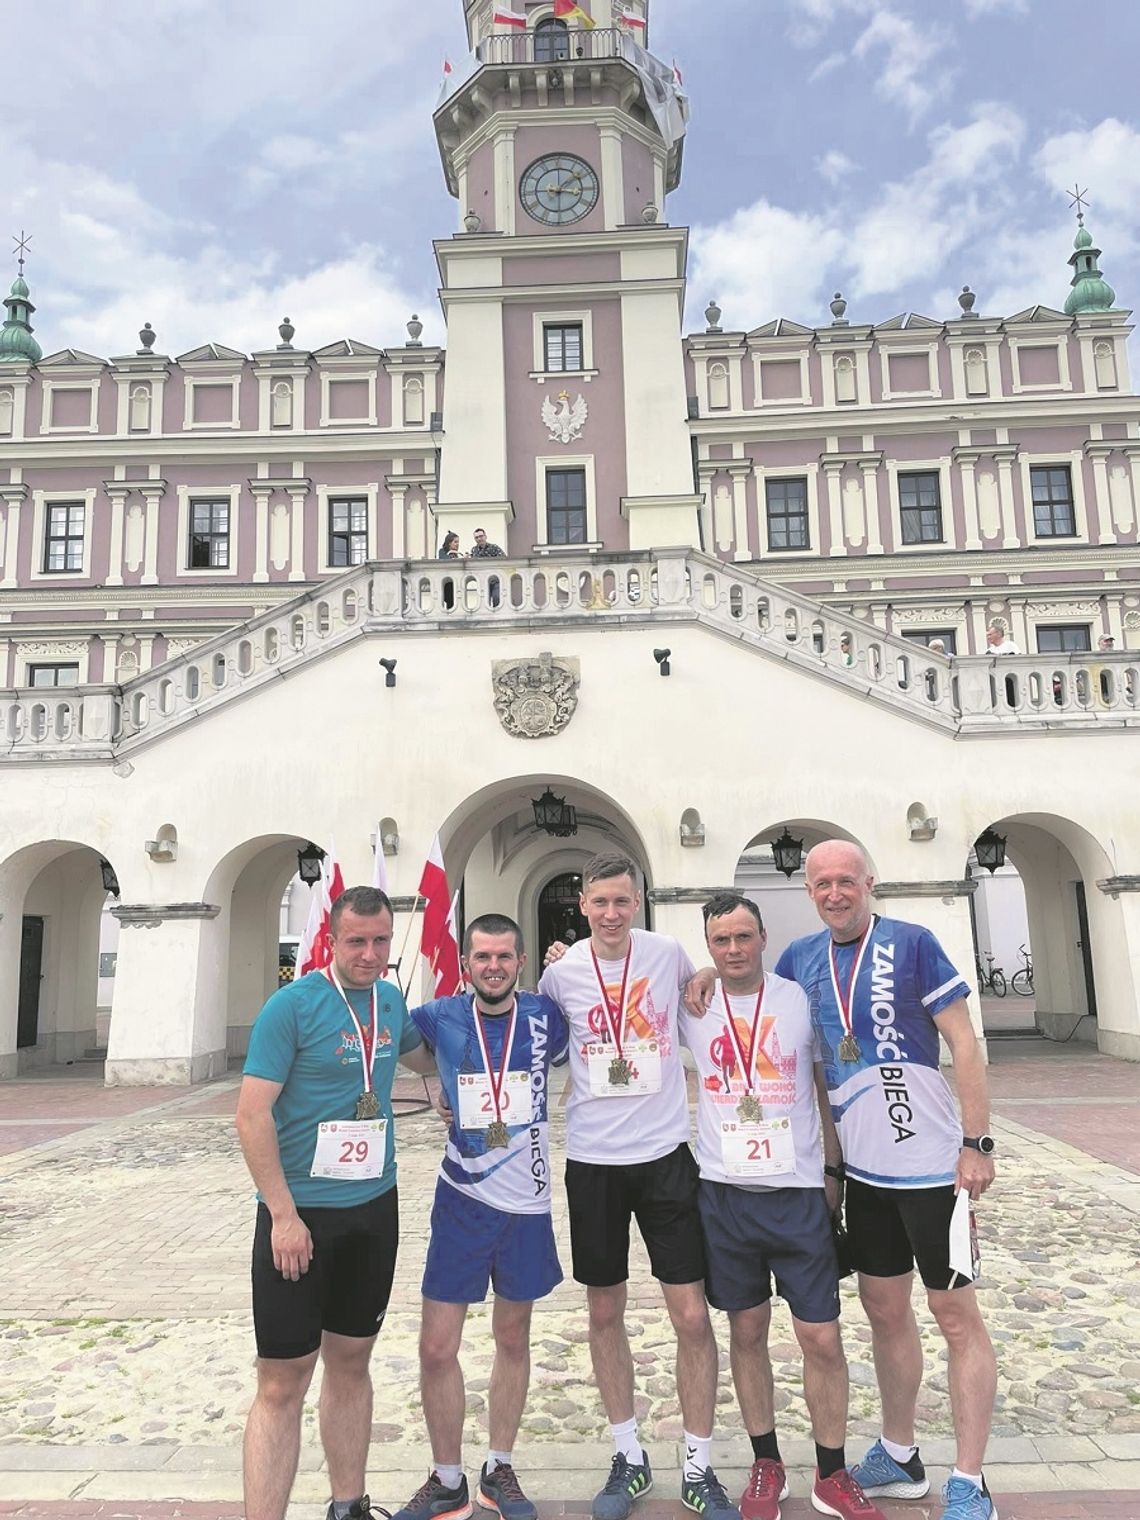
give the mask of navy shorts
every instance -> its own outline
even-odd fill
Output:
[[[794,1187],[754,1190],[715,1181],[700,1181],[699,1204],[707,1258],[706,1295],[712,1307],[729,1312],[753,1309],[772,1297],[772,1277],[795,1318],[806,1323],[827,1323],[840,1317],[839,1278],[830,1217],[823,1189]]]
[[[497,1209],[465,1194],[439,1177],[431,1215],[430,1236],[421,1291],[424,1297],[443,1303],[470,1304],[484,1301],[489,1285],[497,1296],[514,1302],[531,1302],[548,1294],[564,1279],[555,1244],[550,1213],[516,1214]]]
[[[955,1273],[949,1264],[949,1232],[956,1196],[953,1184],[924,1188],[904,1189],[873,1186],[848,1177],[845,1188],[845,1218],[852,1264],[864,1275],[880,1277],[900,1276],[912,1271],[916,1264],[926,1289],[945,1290],[970,1286],[972,1281]]]

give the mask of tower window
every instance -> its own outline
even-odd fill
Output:
[[[568,28],[563,21],[553,18],[546,18],[537,24],[534,34],[534,61],[539,64],[546,64],[569,60],[570,55]]]
[[[1030,471],[1033,509],[1034,530],[1037,537],[1070,537],[1076,535],[1076,527],[1070,468],[1066,466],[1032,467]]]
[[[329,565],[335,568],[363,564],[367,558],[367,500],[363,498],[331,499],[329,505]]]
[[[49,573],[81,572],[83,565],[85,507],[82,502],[50,504],[47,509],[44,560],[44,572]]]
[[[806,480],[802,479],[766,480],[766,501],[769,551],[801,550],[810,548]]]
[[[545,325],[543,329],[544,351],[544,367],[547,372],[566,371],[580,371],[583,367],[583,329],[580,323],[561,325]]]
[[[900,514],[903,544],[942,543],[944,539],[939,477],[936,471],[899,475],[898,482]]]
[[[582,544],[587,542],[586,471],[581,468],[548,469],[546,473],[547,541],[552,544]]]

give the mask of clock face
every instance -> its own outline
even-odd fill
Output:
[[[572,154],[554,154],[537,159],[523,174],[520,185],[520,196],[524,209],[531,218],[545,225],[568,225],[585,217],[597,203],[599,192],[597,175],[586,161]]]

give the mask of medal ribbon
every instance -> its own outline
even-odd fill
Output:
[[[853,967],[846,989],[846,996],[840,991],[837,960],[834,941],[829,941],[829,964],[832,985],[842,1024],[846,1035],[854,1039],[852,1010],[854,995],[863,958],[875,925],[875,918],[868,923],[860,940]]]
[[[378,1006],[375,982],[371,989],[371,1013],[369,1034],[366,1034],[353,1007],[330,964],[326,971],[326,975],[344,1002],[360,1042],[364,1087],[365,1092],[372,1092],[372,1072],[376,1053],[378,1036]]]
[[[753,1076],[762,1009],[765,994],[766,982],[762,982],[757,997],[752,1022],[748,1049],[747,1060],[735,1023],[728,997],[722,982],[721,990],[727,1028],[733,1048],[740,1062],[744,1077],[745,1091],[751,1093],[754,1087]]]
[[[502,1122],[502,1093],[512,1051],[517,1017],[517,998],[512,1007],[509,1027],[504,1043],[502,1056],[497,1077],[492,1068],[488,1045],[482,1023],[482,1016],[473,998],[472,1006],[475,1017],[475,1026],[485,1070],[490,1084],[496,1122]]]
[[[632,937],[626,953],[620,990],[618,1009],[615,1016],[596,953],[591,943],[591,956],[601,994],[607,1022],[616,1047],[618,1058],[623,1058],[624,1054],[623,1046],[626,1029],[626,995],[632,956]]]

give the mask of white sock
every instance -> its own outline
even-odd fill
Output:
[[[951,1477],[955,1477],[967,1480],[981,1491],[983,1484],[983,1479],[982,1474],[976,1474],[965,1473],[955,1466],[951,1472]]]
[[[458,1464],[448,1464],[438,1463],[433,1460],[433,1469],[443,1485],[450,1490],[458,1487],[463,1475],[462,1466]]]
[[[685,1455],[683,1473],[684,1479],[702,1479],[706,1470],[711,1466],[711,1436],[702,1438],[683,1430],[683,1438],[685,1446]]]
[[[489,1476],[493,1474],[497,1466],[512,1466],[512,1452],[506,1451],[489,1450],[486,1465],[487,1472]]]
[[[631,1464],[641,1464],[644,1458],[643,1451],[638,1438],[637,1422],[636,1417],[623,1423],[610,1426],[615,1454],[623,1454]]]
[[[901,1465],[905,1465],[916,1453],[918,1449],[916,1445],[902,1445],[888,1440],[885,1436],[880,1436],[880,1443],[891,1458]]]

